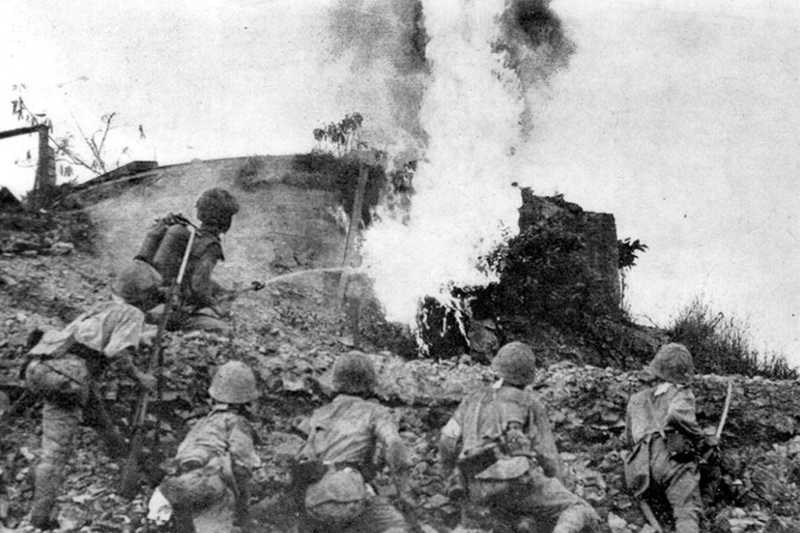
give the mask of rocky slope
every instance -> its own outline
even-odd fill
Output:
[[[287,531],[292,515],[276,513],[274,503],[287,486],[286,462],[300,442],[292,431],[295,420],[323,402],[330,390],[328,373],[337,354],[354,349],[335,297],[339,277],[334,273],[316,271],[270,284],[265,290],[242,297],[235,306],[235,334],[228,339],[200,333],[172,334],[167,354],[165,402],[152,411],[163,421],[160,445],[148,451],[147,469],[151,477],[131,503],[115,495],[120,470],[89,428],[83,428],[60,501],[62,528],[72,531],[145,531],[144,507],[153,483],[157,482],[159,460],[171,454],[186,429],[186,422],[202,414],[207,406],[206,387],[216,365],[231,358],[243,358],[257,369],[265,392],[257,410],[257,428],[262,440],[258,448],[266,464],[257,474],[258,486],[253,500],[254,531]],[[800,397],[796,394],[798,383],[734,377],[734,400],[723,440],[725,461],[716,466],[715,482],[706,486],[706,530],[723,532],[798,531],[800,514]],[[543,369],[533,387],[547,404],[572,487],[599,509],[607,532],[644,531],[645,521],[623,488],[622,463],[625,451],[621,441],[625,403],[629,394],[642,385],[640,374],[560,362]],[[441,532],[456,526],[460,517],[455,505],[442,495],[442,482],[435,467],[437,433],[464,393],[492,380],[488,369],[464,358],[445,361],[405,360],[366,341],[358,347],[372,356],[380,369],[379,400],[391,406],[414,457],[413,487],[423,522]],[[66,255],[4,254],[0,262],[0,343],[0,411],[21,397],[17,373],[24,360],[23,346],[28,331],[37,325],[60,326],[97,300],[107,298],[110,278],[103,259],[76,250]],[[30,532],[24,518],[32,488],[29,476],[38,448],[38,405],[24,398],[4,422],[0,455],[0,525]],[[699,376],[695,381],[701,425],[714,427],[722,409],[726,380],[716,376]],[[111,374],[102,391],[116,418],[124,426],[131,415],[137,392],[134,384]],[[482,531],[500,531],[490,518],[475,510],[462,526]],[[391,494],[390,484],[378,482],[381,490]]]

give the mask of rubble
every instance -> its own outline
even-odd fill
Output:
[[[257,371],[265,395],[254,410],[264,467],[257,472],[253,503],[259,531],[284,531],[287,518],[256,512],[285,493],[288,482],[288,462],[302,442],[294,430],[297,417],[307,414],[331,394],[330,371],[336,356],[354,349],[352,339],[343,338],[344,326],[340,310],[331,305],[325,282],[306,280],[302,283],[274,284],[268,290],[243,296],[234,306],[235,328],[230,338],[202,333],[170,333],[166,355],[164,402],[153,406],[148,423],[150,443],[157,416],[163,428],[159,447],[148,450],[149,481],[131,503],[115,495],[120,467],[106,455],[92,429],[82,427],[78,454],[71,464],[60,502],[62,527],[109,531],[144,531],[145,501],[159,477],[159,459],[171,455],[192,420],[207,412],[207,386],[216,366],[230,359],[243,359]],[[706,530],[725,533],[798,531],[800,514],[800,406],[796,382],[698,375],[694,382],[700,424],[711,430],[719,420],[728,379],[734,382],[733,402],[723,438],[724,455],[714,493],[706,493]],[[567,473],[567,485],[596,506],[604,521],[603,532],[651,532],[622,480],[624,411],[629,394],[643,386],[648,376],[640,372],[585,366],[563,361],[541,368],[533,387],[547,405]],[[412,491],[418,502],[422,521],[438,530],[485,531],[496,529],[489,516],[472,509],[463,525],[457,505],[445,496],[437,464],[438,431],[463,396],[494,379],[488,366],[478,364],[468,355],[441,361],[402,358],[363,338],[358,346],[373,359],[380,374],[377,398],[391,407],[413,458]],[[78,247],[66,255],[12,256],[0,261],[0,369],[0,412],[20,397],[19,375],[27,332],[36,327],[61,327],[92,303],[108,298],[108,274]],[[28,402],[4,422],[4,438],[0,444],[0,525],[31,532],[24,519],[32,489],[29,474],[38,450],[38,405]],[[122,426],[126,425],[139,391],[134,383],[112,370],[101,391]],[[559,358],[570,346],[545,346],[544,362]],[[376,481],[380,492],[392,497],[393,488],[384,475]]]

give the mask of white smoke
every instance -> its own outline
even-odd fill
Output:
[[[523,90],[515,73],[504,66],[503,56],[491,50],[499,32],[498,21],[506,5],[505,0],[424,0],[423,5],[424,25],[429,38],[425,54],[430,67],[430,81],[422,101],[420,123],[428,138],[427,148],[414,177],[415,189],[407,224],[384,216],[366,232],[362,251],[365,269],[374,280],[376,294],[383,304],[388,319],[413,325],[420,300],[426,295],[448,301],[447,284],[481,284],[492,281],[476,269],[476,260],[502,241],[503,228],[516,229],[517,210],[520,204],[519,191],[511,186],[516,174],[513,153],[520,140],[520,117],[524,110]]]

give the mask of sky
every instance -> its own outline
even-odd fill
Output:
[[[534,128],[529,142],[516,154],[521,183],[543,194],[558,192],[588,210],[614,213],[619,236],[638,238],[649,246],[629,276],[628,302],[639,322],[665,324],[697,295],[728,316],[734,315],[750,324],[756,348],[784,351],[792,362],[800,365],[800,226],[800,105],[800,6],[788,1],[654,0],[606,3],[554,0],[552,4],[577,48],[568,66],[534,95]],[[25,83],[24,99],[36,111],[49,113],[59,134],[80,128],[91,135],[105,112],[117,111],[116,127],[109,136],[108,158],[114,161],[125,146],[129,152],[119,159],[155,159],[161,164],[231,156],[301,152],[312,148],[311,129],[355,110],[363,111],[366,121],[380,113],[382,100],[366,88],[370,77],[355,79],[346,64],[324,53],[329,38],[324,1],[245,0],[141,1],[137,2],[20,0],[0,2],[0,89],[13,99],[12,85]],[[0,142],[0,183],[19,193],[32,185],[34,169],[13,164],[37,145],[33,136]],[[19,127],[8,105],[0,115],[0,129]]]

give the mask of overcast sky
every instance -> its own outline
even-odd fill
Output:
[[[598,3],[575,0],[552,1],[578,48],[567,70],[559,74],[538,101],[533,138],[519,156],[525,176],[520,180],[542,193],[561,192],[587,209],[615,213],[620,237],[637,237],[651,247],[632,272],[629,298],[634,312],[663,324],[695,296],[702,296],[717,309],[751,321],[757,347],[784,350],[793,362],[800,364],[800,230],[796,221],[800,203],[800,7],[789,1],[655,1]],[[126,145],[131,159],[157,159],[162,164],[205,158],[304,151],[312,147],[311,128],[365,107],[339,98],[348,79],[341,65],[330,64],[321,53],[328,38],[322,2],[273,0],[137,2],[9,0],[0,3],[0,89],[13,99],[12,83],[26,83],[25,100],[37,111],[46,111],[60,128],[94,130],[102,113],[117,111],[119,128],[111,133],[110,160]],[[12,165],[36,144],[32,137],[0,142],[0,182],[19,192],[32,184],[33,170]],[[17,127],[9,108],[0,113],[0,129]],[[140,140],[137,125],[141,124],[147,137]]]

